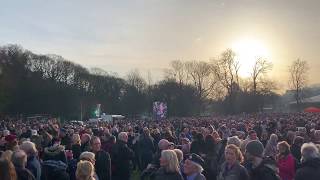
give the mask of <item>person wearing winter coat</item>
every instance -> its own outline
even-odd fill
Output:
[[[151,163],[153,155],[154,151],[155,153],[154,139],[151,137],[149,129],[145,128],[143,131],[143,135],[141,136],[140,137],[138,142],[139,150],[139,154],[141,162],[141,168],[144,169],[146,168],[149,163]]]
[[[275,134],[271,134],[271,135],[268,141],[264,150],[264,156],[267,157],[273,157],[271,158],[276,159],[277,154],[277,150],[278,136]]]
[[[161,152],[160,163],[160,168],[157,170],[152,178],[154,180],[183,180],[183,178],[180,172],[178,159],[176,153],[172,150],[165,150]]]
[[[222,164],[220,172],[217,178],[217,180],[249,180],[249,176],[247,171],[240,163],[244,162],[243,161],[243,156],[240,150],[240,148],[235,145],[231,144],[225,148],[225,162]]]
[[[112,175],[112,179],[115,180],[129,180],[130,178],[130,162],[134,157],[134,152],[127,146],[128,136],[126,132],[122,132],[118,134],[118,139],[116,144],[112,147],[111,152],[111,159],[115,167],[114,166],[115,169]]]
[[[187,178],[185,179],[190,180],[206,180],[206,177],[202,174],[204,163],[204,161],[199,155],[195,154],[191,154],[185,161],[183,168],[184,174],[185,174]]]
[[[25,141],[20,145],[20,149],[24,151],[27,155],[27,163],[26,168],[31,171],[31,172],[35,177],[38,180],[40,180],[41,176],[41,165],[38,159],[37,154],[37,150],[35,144],[29,141]]]
[[[111,159],[109,153],[101,149],[101,142],[99,137],[93,136],[91,139],[90,143],[91,145],[91,150],[95,155],[95,167],[96,173],[99,179],[100,180],[111,180]]]
[[[278,145],[279,153],[277,157],[277,164],[279,168],[279,174],[282,180],[293,180],[295,175],[295,160],[293,156],[290,152],[290,145],[285,141],[281,141],[283,142],[279,142]]]
[[[246,159],[249,163],[250,165],[247,169],[249,173],[250,179],[251,180],[280,180],[280,177],[278,173],[278,169],[275,161],[271,158],[263,158],[263,153],[264,149],[263,144],[259,141],[255,140],[250,142],[246,145],[245,152]]]
[[[27,161],[27,157],[26,153],[22,150],[18,150],[13,152],[11,161],[15,167],[16,172],[17,176],[17,180],[36,180],[36,179],[31,172],[27,169],[26,168]]]
[[[65,153],[65,147],[58,144],[53,145],[53,146],[45,148],[43,161],[42,168],[41,180],[70,180],[69,175],[67,172],[68,165],[67,164],[67,159]]]
[[[295,180],[318,180],[320,176],[320,157],[318,148],[312,143],[304,143],[301,149],[301,154],[302,156],[301,161],[301,165],[299,169],[297,171],[295,176]]]

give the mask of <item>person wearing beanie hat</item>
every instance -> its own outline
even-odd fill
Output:
[[[251,167],[247,168],[249,172],[250,178],[252,180],[280,180],[280,178],[278,174],[278,169],[275,161],[271,158],[263,158],[263,154],[264,148],[263,144],[259,141],[257,140],[253,140],[255,141],[251,141],[246,145],[245,150],[245,156],[247,163],[249,163]]]
[[[184,173],[187,177],[187,180],[206,180],[205,176],[202,173],[204,164],[204,160],[198,155],[193,153],[193,154],[190,155],[188,159],[186,159],[183,168]]]

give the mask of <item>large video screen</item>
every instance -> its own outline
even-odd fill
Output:
[[[167,104],[163,102],[157,102],[159,101],[153,103],[153,110],[154,118],[157,120],[165,119],[167,115]]]

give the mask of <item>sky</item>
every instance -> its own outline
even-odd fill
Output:
[[[309,84],[320,83],[319,75],[320,63],[320,1],[316,0],[66,0],[0,0],[0,45],[13,44],[18,44],[27,49],[40,54],[58,54],[69,60],[87,67],[98,67],[110,72],[116,72],[122,77],[132,69],[139,69],[143,75],[150,72],[154,81],[160,80],[163,76],[163,70],[169,66],[170,61],[178,59],[185,61],[192,60],[199,60],[208,61],[219,56],[224,50],[238,46],[246,46],[245,51],[251,50],[257,52],[263,51],[267,59],[273,63],[273,69],[269,77],[278,81],[280,88],[286,88],[288,76],[288,65],[297,58],[308,61],[310,67]],[[243,76],[249,68],[250,63],[240,58]]]

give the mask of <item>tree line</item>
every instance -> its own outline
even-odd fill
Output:
[[[22,114],[26,115],[33,114],[49,114],[63,117],[67,119],[78,119],[82,116],[86,119],[92,117],[96,104],[101,104],[102,111],[111,114],[123,114],[129,116],[144,115],[151,115],[153,101],[167,102],[169,116],[188,116],[204,114],[210,112],[216,112],[232,114],[244,112],[254,112],[261,111],[266,104],[275,104],[279,95],[273,92],[276,88],[275,82],[266,77],[272,68],[272,64],[265,59],[259,57],[252,68],[251,77],[245,79],[239,76],[240,63],[236,60],[234,51],[227,49],[217,58],[206,61],[188,61],[176,60],[171,62],[169,68],[165,70],[165,77],[162,81],[152,84],[142,76],[138,70],[134,70],[128,73],[126,77],[122,78],[98,68],[88,69],[78,64],[69,61],[58,55],[48,55],[36,54],[17,45],[0,46],[0,114]],[[299,84],[296,92],[299,93],[305,84],[305,78],[300,78],[304,80],[303,85]]]

